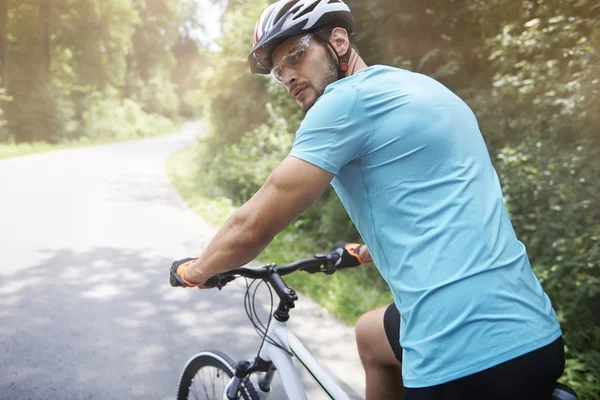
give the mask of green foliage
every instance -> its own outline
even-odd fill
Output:
[[[199,89],[199,82],[194,77],[196,68],[202,63],[200,44],[193,36],[201,27],[198,21],[198,4],[184,0],[52,0],[47,13],[42,12],[40,0],[9,0],[8,5],[8,55],[4,63],[8,65],[7,92],[14,100],[5,107],[7,125],[0,133],[0,141],[13,140],[17,143],[35,141],[61,142],[74,140],[83,136],[120,139],[125,136],[136,137],[156,131],[166,125],[164,117],[173,119],[179,115],[181,100],[185,92]],[[45,69],[47,45],[42,48],[42,43],[50,43],[50,67]],[[50,32],[42,37],[40,26],[50,26]],[[115,114],[111,114],[110,107],[115,107]]]
[[[264,0],[246,2],[224,16],[224,35],[218,40],[221,50],[214,61],[213,72],[205,77],[204,84],[205,89],[208,94],[209,107],[208,116],[214,134],[211,136],[210,149],[215,152],[220,147],[238,142],[245,133],[254,129],[263,123],[268,117],[265,106],[267,102],[264,93],[267,82],[264,78],[250,75],[246,57],[250,50],[251,41],[254,25],[260,14],[268,3]]]
[[[598,37],[598,23],[599,9],[590,2],[560,2],[545,1],[532,8],[528,3],[519,4],[519,12],[485,43],[494,72],[491,89],[480,92],[471,99],[492,152],[498,154],[496,167],[500,176],[511,218],[520,238],[525,244],[536,273],[552,300],[563,329],[567,352],[567,363],[563,380],[575,388],[582,399],[600,399],[600,271],[598,263],[600,231],[598,227],[600,200],[598,157],[600,151],[598,129],[599,116],[597,112],[600,96]]]
[[[514,226],[520,239],[526,244],[534,270],[552,301],[562,326],[567,347],[568,360],[566,380],[575,387],[582,398],[598,398],[600,355],[600,240],[600,183],[597,178],[600,174],[600,165],[590,161],[599,159],[600,149],[595,142],[584,141],[566,146],[553,145],[529,139],[514,148],[507,147],[499,153],[496,166],[504,188],[504,194]]]
[[[50,142],[56,142],[60,140],[61,136],[67,134],[67,125],[72,112],[72,105],[62,96],[60,92],[48,84],[44,84],[38,80],[36,85],[33,81],[31,86],[22,87],[12,92],[14,100],[7,105],[7,127],[18,142],[46,140]]]
[[[145,111],[150,113],[159,114],[168,117],[173,118],[177,116],[179,112],[179,98],[176,92],[176,86],[171,81],[164,71],[155,75],[140,90],[139,97]]]
[[[213,194],[225,196],[232,199],[238,204],[247,201],[263,184],[272,170],[285,158],[291,148],[293,136],[288,129],[286,120],[275,113],[271,105],[267,104],[267,109],[270,115],[269,124],[264,124],[244,135],[238,143],[225,147],[216,155],[211,153],[212,147],[205,144],[201,158],[206,161],[202,168],[202,174],[210,187],[217,191]]]
[[[4,108],[0,107],[0,143],[6,141],[10,140],[9,132],[6,128],[7,120],[6,122]],[[8,103],[12,101],[12,97],[8,96],[4,88],[0,88],[0,103]]]
[[[181,114],[186,117],[198,117],[204,115],[205,110],[207,106],[206,101],[206,97],[204,93],[201,89],[194,89],[192,90],[188,90],[184,92],[181,98]]]
[[[93,140],[114,138],[118,140],[131,139],[154,135],[171,130],[172,124],[170,120],[158,114],[148,114],[144,112],[139,104],[129,99],[122,100],[115,90],[106,94],[94,92],[85,100],[89,107],[83,114],[81,131],[86,132],[85,136]]]
[[[173,64],[173,57],[170,50],[179,33],[178,28],[179,20],[176,16],[177,12],[177,2],[170,0],[132,0],[141,22],[136,28],[132,38],[133,50],[133,57],[136,70],[144,82],[149,81],[161,67],[171,67]]]
[[[172,155],[168,158],[166,168],[168,176],[171,182],[175,187],[191,209],[201,215],[204,220],[211,224],[216,228],[221,226],[235,209],[230,199],[222,197],[214,197],[207,196],[204,190],[205,186],[201,184],[202,173],[200,168],[202,164],[199,158],[199,146],[190,146]]]
[[[600,54],[597,49],[600,42],[600,9],[596,3],[583,0],[578,2],[545,1],[537,3],[534,9],[523,3],[522,17],[506,24],[498,34],[488,40],[489,60],[493,63],[495,72],[493,79],[494,95],[516,105],[522,114],[541,127],[537,132],[554,141],[572,141],[575,135],[579,138],[588,136],[589,128],[580,131],[572,129],[557,130],[551,125],[562,124],[576,115],[578,119],[598,122],[598,109],[600,94]],[[513,131],[513,137],[521,139],[533,131]]]
[[[391,65],[426,74],[439,80],[454,90],[465,90],[464,86],[477,81],[485,81],[490,73],[478,53],[478,48],[481,44],[484,29],[494,23],[488,20],[481,21],[482,5],[474,0],[460,3],[431,0],[374,0],[368,1],[348,0],[359,29],[353,38],[367,64],[382,64]]]
[[[135,26],[140,20],[131,0],[63,0],[52,2],[52,18],[50,22],[52,31],[52,75],[55,79],[55,84],[64,85],[88,85],[101,89],[111,86],[122,86],[127,65],[122,49],[131,48],[131,38]],[[18,66],[22,59],[30,58],[31,48],[27,49],[17,46],[14,51],[16,59],[14,65]],[[27,17],[15,18],[13,22],[31,30],[31,22],[23,23]],[[23,33],[23,39],[17,37],[14,44],[18,44],[27,36],[35,35],[36,29],[31,32]],[[36,41],[34,37],[28,41]]]

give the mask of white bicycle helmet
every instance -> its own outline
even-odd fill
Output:
[[[341,27],[347,30],[349,36],[355,32],[355,24],[349,8],[342,0],[280,0],[267,8],[262,14],[255,27],[253,41],[254,47],[248,58],[249,65],[252,73],[269,74],[272,67],[271,54],[277,46],[290,37],[305,32],[313,32],[323,28],[332,27]],[[327,38],[322,38],[332,47]]]

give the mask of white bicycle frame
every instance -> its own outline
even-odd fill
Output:
[[[259,356],[263,361],[272,362],[279,374],[282,385],[289,400],[307,400],[305,389],[294,363],[296,359],[332,400],[350,400],[349,396],[336,382],[328,371],[324,369],[294,334],[288,328],[286,323],[272,319],[266,336],[283,348],[278,347],[266,340],[262,348]],[[267,399],[271,392],[263,392],[260,388],[260,383],[268,373],[257,373],[258,380],[257,391],[261,400]],[[227,400],[227,387],[222,398]]]
[[[330,398],[334,400],[349,400],[350,398],[346,392],[340,387],[329,373],[319,363],[293,332],[289,330],[286,323],[273,319],[269,327],[267,335],[276,343],[285,349],[284,350],[266,341],[260,353],[260,357],[266,361],[272,361],[274,365],[279,373],[282,384],[289,400],[305,400],[307,399],[304,387],[293,360],[290,352],[293,356],[315,380],[317,383]],[[269,397],[267,392],[263,398],[261,392],[261,399]]]

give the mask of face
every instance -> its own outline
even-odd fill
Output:
[[[327,86],[338,79],[337,64],[328,48],[312,34],[302,34],[291,38],[279,45],[273,53],[272,58],[274,67],[272,73],[286,88],[290,94],[300,106],[304,112],[307,112],[324,92]]]

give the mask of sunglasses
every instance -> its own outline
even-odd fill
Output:
[[[274,65],[271,69],[271,74],[277,82],[282,83],[282,79],[283,67],[294,68],[302,61],[310,49],[310,44],[313,37],[311,33],[298,39],[293,43],[285,54],[281,58],[281,62]]]

